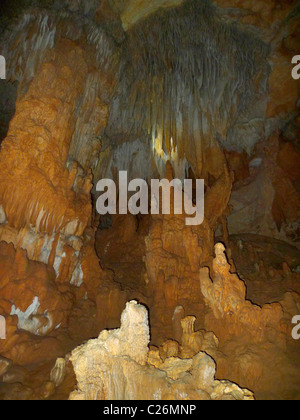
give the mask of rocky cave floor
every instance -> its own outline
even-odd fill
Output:
[[[151,349],[160,348],[160,352],[164,351],[165,343],[175,339],[181,344],[178,328],[165,324],[174,312],[172,286],[169,292],[165,289],[165,296],[155,296],[147,283],[146,252],[145,239],[149,233],[152,218],[146,217],[137,219],[132,216],[116,216],[112,222],[97,231],[95,244],[97,258],[92,245],[86,252],[86,256],[90,278],[89,285],[67,291],[73,296],[74,303],[65,326],[41,338],[24,331],[16,330],[16,319],[8,328],[15,328],[13,348],[9,345],[4,357],[0,357],[0,398],[4,400],[19,399],[33,399],[64,400],[69,398],[70,393],[76,389],[76,377],[69,356],[71,351],[89,339],[96,338],[104,327],[110,329],[120,327],[120,314],[130,299],[135,299],[146,306],[150,313]],[[285,301],[285,312],[295,313],[293,296],[300,295],[300,254],[297,248],[280,241],[256,235],[234,235],[229,237],[227,256],[231,264],[231,273],[237,273],[240,279],[246,284],[247,292],[246,298],[253,304],[262,307],[267,304]],[[257,343],[249,341],[240,332],[238,337],[234,334],[218,345],[216,361],[217,369],[216,379],[240,380],[239,386],[247,387],[240,366],[247,366],[247,375],[252,375],[254,398],[259,399],[298,399],[300,390],[300,377],[296,375],[300,368],[299,342],[288,339],[283,351],[272,339]],[[29,261],[25,252],[16,252],[12,246],[2,242],[0,246],[0,282],[4,283],[8,276],[20,284],[26,278],[39,279],[43,283],[45,275],[51,277],[51,270],[42,264]],[[196,315],[195,331],[208,332],[204,320],[210,311],[200,295],[195,303],[183,298],[177,301],[177,307],[184,312],[178,318],[188,315]],[[102,279],[101,290],[95,300],[86,297],[97,282],[100,275]],[[65,357],[64,368],[57,374],[56,358]],[[263,366],[271,366],[274,371],[267,374],[261,371]],[[29,287],[28,284],[21,289],[25,299]],[[105,319],[103,319],[103,296],[106,301]],[[237,372],[229,377],[223,375],[232,370]],[[244,362],[238,367],[237,357],[243,358]],[[226,360],[225,373],[222,358]],[[10,354],[15,362],[8,361]],[[66,287],[62,285],[58,287],[62,291]],[[213,358],[214,350],[208,351]],[[224,240],[220,236],[215,242]],[[261,387],[256,381],[262,381]]]

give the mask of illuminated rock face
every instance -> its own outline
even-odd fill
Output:
[[[66,327],[69,314],[74,303],[74,297],[69,289],[65,287],[61,287],[55,283],[55,271],[50,267],[38,262],[29,261],[24,250],[15,251],[13,246],[1,242],[0,247],[0,288],[1,292],[0,299],[0,308],[2,316],[6,318],[6,339],[0,341],[0,353],[17,364],[21,365],[38,361],[52,359],[51,353],[59,351],[59,342],[54,338],[48,336],[58,329]],[[30,335],[35,338],[28,342]]]
[[[15,115],[11,122],[7,137],[2,144],[0,162],[2,176],[0,183],[0,239],[26,250],[30,259],[52,265],[58,280],[80,286],[83,281],[81,261],[86,229],[90,227],[92,214],[92,206],[90,194],[92,187],[92,170],[99,159],[98,154],[101,147],[99,136],[107,124],[108,112],[107,99],[114,84],[114,76],[106,77],[106,71],[100,72],[101,65],[107,65],[108,60],[114,61],[114,51],[109,58],[103,56],[110,46],[104,33],[94,25],[83,35],[85,18],[79,19],[81,26],[75,31],[75,24],[70,20],[68,12],[50,13],[51,17],[44,11],[32,10],[22,16],[16,26],[13,36],[3,39],[7,41],[4,46],[8,67],[8,80],[19,82],[19,96],[17,101]],[[85,35],[85,41],[81,45],[77,42],[79,37]],[[98,56],[94,48],[100,41],[102,46],[97,48]],[[30,37],[31,33],[36,33],[36,37]],[[113,63],[110,68],[113,72]]]
[[[185,226],[185,215],[175,215],[172,210],[171,215],[164,215],[152,216],[152,222],[148,235],[145,239],[146,247],[146,253],[145,262],[148,287],[153,298],[153,318],[160,321],[161,325],[171,327],[175,309],[179,306],[184,306],[187,312],[198,314],[203,313],[204,306],[199,283],[199,271],[200,267],[210,262],[214,246],[214,230],[216,225],[220,223],[229,201],[232,185],[232,178],[227,171],[212,187],[206,196],[205,205],[205,221],[199,226]],[[172,179],[172,168],[167,164],[166,178]],[[174,196],[171,195],[171,202]]]
[[[127,299],[125,292],[121,292],[110,276],[101,269],[92,250],[87,250],[82,262],[82,267],[86,281],[80,287],[76,287],[68,282],[57,281],[56,274],[52,266],[40,262],[29,260],[26,251],[19,249],[15,250],[13,245],[0,242],[0,312],[5,319],[6,331],[6,340],[0,340],[0,354],[14,364],[22,366],[38,363],[42,364],[63,356],[77,345],[92,336],[97,336],[105,326],[114,327],[118,325],[122,309]],[[56,383],[61,372],[53,372]]]
[[[205,330],[214,332],[220,343],[218,350],[207,351],[216,360],[218,367],[218,375],[225,376],[231,380],[251,389],[255,389],[258,395],[263,395],[267,388],[283,398],[292,390],[298,395],[296,378],[299,374],[299,360],[293,357],[293,348],[296,344],[292,338],[292,321],[291,312],[296,311],[300,308],[299,293],[287,293],[279,303],[268,304],[260,307],[246,300],[246,287],[236,274],[229,273],[231,269],[225,254],[225,248],[223,244],[216,244],[215,249],[216,258],[214,259],[211,277],[208,269],[200,269],[200,279],[201,291],[210,310],[205,317]],[[279,368],[275,373],[270,366],[274,365],[285,366],[283,369]],[[227,366],[233,366],[230,373]]]
[[[228,382],[215,381],[215,362],[204,353],[199,353],[191,360],[172,357],[165,359],[164,363],[158,359],[157,369],[151,364],[152,358],[148,358],[149,330],[147,309],[134,301],[128,303],[122,316],[120,329],[112,331],[103,331],[98,339],[92,340],[72,352],[71,360],[76,374],[78,390],[69,395],[71,400],[196,400],[222,399],[243,400],[254,399],[249,391],[241,389],[235,385]]]
[[[150,2],[133,0],[129,0],[126,4],[125,9],[121,15],[122,23],[123,21],[123,26],[125,30],[129,30],[132,25],[136,24],[140,20],[153,13],[160,9],[174,7],[181,5],[183,2],[183,0],[155,0]]]
[[[207,303],[212,310],[211,314],[206,317],[206,327],[213,330],[220,340],[225,332],[230,336],[241,336],[244,334],[249,337],[249,340],[254,343],[267,340],[267,326],[274,329],[278,329],[278,335],[280,335],[281,321],[283,318],[283,310],[279,304],[267,305],[262,308],[253,305],[248,301],[246,301],[246,285],[235,275],[230,273],[231,268],[227,260],[225,253],[225,248],[223,244],[216,244],[215,249],[216,257],[213,263],[213,282],[210,278],[207,269],[200,270],[200,278],[201,290]],[[212,323],[220,324],[220,330],[215,326],[210,325],[210,318]],[[277,343],[280,344],[280,339]]]
[[[2,194],[5,214],[10,225],[18,229],[26,224],[30,224],[38,230],[45,231],[50,234],[58,227],[70,234],[82,233],[85,224],[80,227],[80,216],[76,221],[76,210],[72,206],[72,202],[75,202],[76,196],[72,199],[68,218],[68,198],[67,194],[72,195],[72,188],[76,172],[68,175],[64,166],[67,161],[68,143],[72,127],[65,123],[71,118],[75,105],[77,95],[80,95],[81,85],[80,75],[74,85],[67,89],[69,84],[68,79],[76,75],[71,72],[75,64],[83,68],[82,79],[86,76],[84,61],[80,66],[78,50],[70,53],[69,58],[74,54],[75,61],[69,63],[65,51],[73,47],[69,44],[58,53],[57,60],[63,60],[62,66],[58,72],[55,63],[48,62],[43,65],[40,73],[31,85],[26,95],[18,104],[16,114],[11,124],[9,135],[2,147],[2,170],[5,174],[6,186],[2,179]],[[28,208],[27,200],[31,198],[26,195],[22,184],[29,181],[35,207],[25,213],[22,206]],[[20,201],[16,211],[10,207],[9,199],[5,199],[7,195],[7,188],[11,191],[10,197],[14,197],[14,202]],[[60,184],[65,186],[66,191],[61,193],[61,197],[56,189]],[[43,207],[42,199],[47,197],[49,205]],[[30,122],[34,124],[33,128],[27,126]],[[60,211],[62,213],[60,219],[56,213]],[[14,172],[20,171],[18,179]],[[25,152],[21,153],[26,144]],[[29,172],[27,176],[25,170]]]
[[[111,139],[120,138],[123,144],[112,145],[112,167],[126,163],[126,157],[135,156],[131,163],[133,168],[140,162],[139,168],[143,171],[143,176],[148,177],[155,171],[163,175],[166,160],[172,160],[176,176],[183,179],[187,165],[192,168],[197,177],[208,179],[208,173],[218,179],[222,174],[225,162],[223,148],[250,152],[259,140],[265,123],[267,81],[270,70],[268,62],[269,50],[268,45],[246,28],[224,19],[222,9],[217,8],[207,1],[188,1],[181,7],[166,9],[137,23],[128,31],[124,54],[124,70],[120,76],[118,93],[111,104],[111,111],[106,132]],[[140,164],[147,151],[151,158],[144,165]],[[190,27],[190,31],[186,32],[186,27]]]
[[[125,319],[119,332],[103,333],[99,340],[73,353],[79,366],[92,359],[95,371],[108,374],[102,382],[88,390],[87,384],[93,374],[78,370],[79,393],[73,398],[129,397],[122,387],[129,379],[135,393],[129,396],[149,398],[244,398],[250,395],[227,383],[214,381],[215,364],[203,351],[217,362],[217,378],[226,378],[265,397],[293,398],[299,395],[299,344],[291,339],[291,317],[300,312],[299,275],[289,267],[289,257],[278,269],[264,261],[274,237],[299,246],[299,149],[298,82],[291,78],[291,57],[299,53],[296,1],[250,0],[186,0],[60,0],[53,9],[47,1],[47,9],[23,9],[12,25],[0,22],[1,44],[0,51],[7,59],[7,83],[0,101],[3,111],[0,121],[0,242],[0,270],[0,310],[7,322],[7,340],[0,342],[0,377],[15,378],[17,392],[22,381],[14,372],[14,364],[24,366],[48,362],[60,357],[45,385],[34,385],[44,397],[63,381],[67,362],[61,357],[84,340],[97,336],[102,328],[118,328],[121,310],[129,299],[139,300],[150,308],[152,343],[159,345],[167,338],[171,338],[158,349],[150,349],[148,358],[149,331],[145,309],[133,324]],[[205,178],[205,221],[200,227],[186,227],[184,216],[116,217],[110,230],[97,232],[96,249],[106,270],[101,268],[95,252],[94,240],[99,221],[94,209],[96,181],[105,177],[113,178],[121,170],[128,170],[130,178],[156,178],[165,176],[169,177]],[[254,272],[250,272],[247,287],[234,272],[244,247],[244,259],[253,260]],[[105,352],[107,341],[127,373],[123,375]],[[214,245],[221,224],[229,258],[220,244],[214,261]],[[111,368],[121,386],[114,392],[107,384]],[[140,336],[139,352],[133,353],[127,340],[129,331],[132,340]],[[94,352],[108,358],[108,366],[93,360]],[[293,270],[297,271],[299,253],[291,249]],[[260,238],[254,248],[248,233],[269,236]],[[229,233],[237,235],[237,247],[230,249]],[[245,299],[250,290],[255,292],[257,306]],[[110,267],[107,254],[116,265]],[[209,383],[202,382],[207,371]],[[32,395],[24,389],[19,395]],[[142,383],[148,386],[136,390]]]
[[[88,65],[84,59],[82,49],[68,41],[64,41],[49,54],[24,96],[17,103],[15,115],[10,125],[8,136],[2,145],[0,163],[2,176],[0,184],[2,206],[9,227],[1,225],[1,239],[14,243],[29,251],[30,257],[48,263],[53,251],[55,255],[53,263],[59,276],[59,263],[66,255],[66,246],[73,246],[70,237],[81,237],[90,219],[91,209],[89,194],[91,187],[91,178],[88,174],[84,179],[80,175],[77,164],[72,164],[67,170],[69,145],[75,122],[73,114],[77,102],[81,94],[88,71]],[[81,245],[78,239],[74,251],[79,253]],[[58,241],[63,251],[59,253]],[[57,246],[57,253],[52,248]],[[73,260],[73,265],[79,263]]]

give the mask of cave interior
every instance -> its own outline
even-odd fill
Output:
[[[0,55],[5,58],[6,76],[0,82],[0,321],[6,337],[0,337],[0,400],[153,399],[186,400],[217,399],[300,400],[300,327],[300,272],[300,114],[299,81],[292,77],[292,58],[300,53],[300,3],[296,0],[4,0],[0,6]],[[121,210],[120,174],[126,170],[128,181],[138,179],[150,187],[152,179],[191,180],[195,205],[197,180],[204,180],[204,218],[202,224],[186,225],[186,214],[177,214],[172,205],[169,214],[151,214],[151,196],[143,212],[136,214]],[[97,204],[100,194],[97,183],[106,178],[116,183],[116,211],[99,215]],[[171,202],[175,193],[171,187]]]

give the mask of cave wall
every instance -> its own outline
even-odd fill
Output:
[[[98,136],[106,126],[108,111],[107,103],[113,81],[112,76],[106,77],[107,71],[99,72],[99,67],[108,68],[114,61],[114,55],[106,57],[111,43],[97,27],[88,28],[85,43],[77,42],[81,35],[76,29],[76,23],[69,19],[69,12],[52,13],[51,19],[45,10],[32,9],[17,22],[13,38],[6,32],[7,43],[3,43],[4,53],[7,57],[8,80],[19,82],[15,115],[10,124],[9,131],[1,149],[1,206],[3,217],[1,228],[1,240],[14,243],[18,247],[26,249],[30,258],[54,266],[58,278],[61,272],[75,284],[82,284],[82,270],[80,266],[80,253],[84,240],[83,235],[87,227],[91,225],[92,211],[90,193],[92,186],[92,169],[98,159],[97,152],[101,146]],[[86,18],[82,16],[81,31],[85,30]],[[102,54],[95,52],[101,42]]]
[[[118,170],[129,170],[131,176],[149,178],[164,175],[166,162],[171,160],[176,176],[183,179],[190,167],[197,177],[204,177],[208,187],[223,174],[224,165],[235,171],[229,156],[236,153],[236,159],[246,153],[247,162],[238,161],[246,170],[259,167],[255,174],[244,178],[243,183],[231,200],[233,211],[229,223],[230,233],[260,233],[297,242],[299,237],[291,232],[297,224],[299,201],[294,199],[289,209],[283,209],[288,197],[299,195],[289,173],[275,169],[279,147],[271,140],[277,135],[284,138],[287,125],[297,124],[297,100],[298,83],[290,77],[291,54],[296,51],[297,15],[293,9],[294,3],[276,6],[271,1],[262,13],[262,5],[234,3],[219,2],[218,7],[208,2],[187,2],[183,5],[155,2],[149,6],[142,2],[124,2],[117,6],[112,2],[89,2],[84,4],[79,1],[62,5],[56,11],[48,5],[48,9],[31,9],[26,11],[4,35],[1,52],[7,57],[8,81],[18,81],[18,103],[28,99],[23,97],[47,60],[45,55],[49,47],[55,56],[55,45],[66,37],[83,46],[82,39],[97,50],[89,54],[89,70],[82,80],[71,114],[76,121],[68,120],[68,134],[60,165],[74,175],[78,163],[77,189],[88,189],[88,172],[92,170],[95,182],[102,177],[114,176]],[[87,210],[72,209],[70,193],[50,224],[47,234],[52,235],[54,226],[59,226],[68,206],[70,212],[61,225],[70,226],[70,235],[81,236],[87,224]],[[106,15],[119,29],[125,14],[133,20],[119,40],[114,29],[109,35],[104,24]],[[259,206],[253,211],[253,200],[248,204],[247,197],[259,187],[262,195]],[[4,201],[10,226],[19,229],[26,224],[20,215],[18,222],[9,215],[9,206]],[[183,39],[178,35],[190,22],[193,28]],[[34,228],[39,212],[29,221]],[[288,143],[295,148],[294,134]],[[64,176],[58,174],[55,187]],[[38,206],[38,200],[36,196],[31,203]],[[41,134],[45,145],[48,140]],[[285,95],[279,91],[284,86]],[[160,39],[156,38],[155,33],[160,33]]]
[[[261,309],[246,303],[243,284],[230,272],[226,261],[214,270],[214,236],[221,232],[223,241],[229,245],[229,234],[257,234],[284,240],[299,247],[299,83],[291,78],[291,59],[299,50],[297,2],[251,1],[153,1],[54,1],[19,4],[13,15],[1,29],[0,53],[7,58],[8,76],[5,87],[10,92],[9,112],[5,118],[5,132],[0,153],[0,233],[2,270],[0,274],[0,306],[8,321],[10,339],[0,347],[0,353],[20,366],[42,361],[49,347],[50,359],[61,356],[84,340],[98,334],[104,328],[116,328],[126,301],[137,298],[149,307],[155,345],[172,336],[182,339],[176,319],[186,310],[197,317],[197,325],[215,332],[222,345],[213,355],[219,362],[217,373],[224,378],[234,364],[231,379],[263,393],[272,381],[261,370],[265,354],[261,348],[251,349],[251,343],[232,342],[221,327],[225,317],[230,337],[241,336],[245,325],[251,321],[262,335],[254,340],[258,347],[272,340],[267,352],[276,351],[276,364],[287,347],[291,314],[300,307],[296,296],[287,296],[285,303]],[[206,187],[205,222],[199,227],[186,227],[182,216],[175,215],[154,217],[146,222],[133,218],[118,219],[106,235],[98,231],[99,219],[94,210],[96,181],[104,177],[117,177],[118,170],[129,170],[129,176],[147,179],[159,177],[204,177]],[[95,248],[104,260],[109,253],[112,239],[115,245],[111,260],[134,265],[138,256],[139,282],[118,277],[118,273],[100,267]],[[238,350],[244,345],[245,360],[258,360],[255,371],[249,370],[249,378],[245,378]],[[228,301],[219,303],[213,282],[221,293],[227,293]],[[238,309],[230,306],[236,297],[236,290],[231,290],[230,281],[238,288]],[[285,267],[283,276],[295,279],[297,275]],[[28,341],[39,353],[25,351]],[[209,267],[211,271],[199,277],[199,269]],[[228,248],[231,271],[235,271],[231,253]],[[259,389],[260,378],[267,378]],[[230,313],[224,315],[224,304]],[[279,338],[280,347],[273,344]]]

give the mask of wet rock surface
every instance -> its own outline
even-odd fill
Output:
[[[78,389],[70,395],[70,400],[95,400],[99,399],[118,400],[206,400],[210,399],[219,400],[225,399],[240,400],[248,400],[253,399],[251,392],[241,389],[232,383],[215,381],[215,363],[206,353],[199,353],[192,359],[182,359],[173,357],[165,359],[164,363],[158,362],[155,367],[148,362],[149,329],[146,309],[134,301],[127,304],[126,308],[122,315],[121,326],[119,330],[102,332],[97,340],[93,340],[73,351],[71,359],[76,374]],[[133,340],[135,344],[133,349],[132,344]]]
[[[101,0],[2,2],[0,7],[0,54],[6,58],[7,79],[0,81],[0,314],[5,322],[5,339],[0,339],[0,399],[104,399],[108,398],[235,399],[300,399],[299,341],[292,338],[293,317],[300,314],[299,200],[299,82],[291,77],[292,57],[299,54],[299,12],[296,1],[241,0]],[[129,179],[177,178],[205,179],[205,218],[201,226],[186,226],[185,215],[176,215],[172,206],[170,215],[125,215],[99,216],[96,211],[97,183],[102,177],[117,180],[119,170],[127,170]],[[114,390],[110,385],[113,373],[117,379]],[[127,302],[138,301],[128,304],[120,325],[120,319]]]

